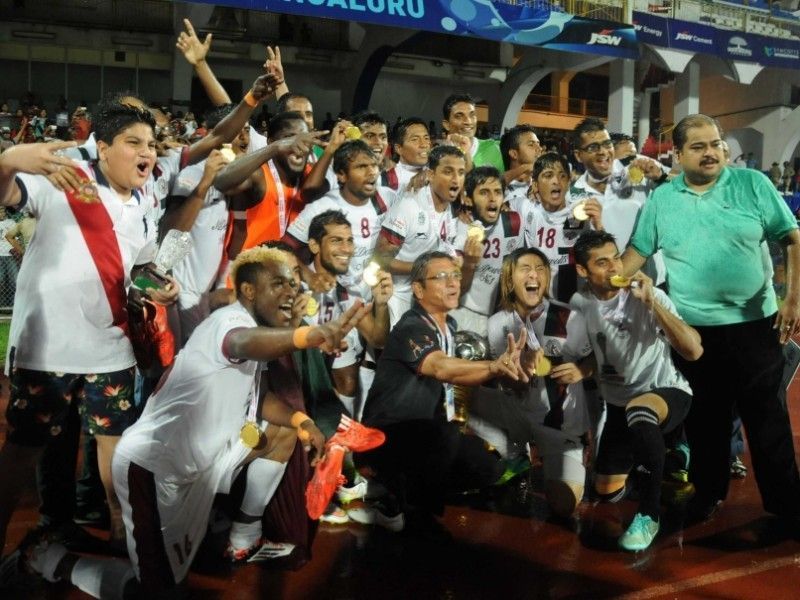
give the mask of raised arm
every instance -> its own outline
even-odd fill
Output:
[[[203,175],[195,188],[188,196],[181,198],[177,196],[173,198],[174,202],[168,209],[163,218],[161,226],[163,232],[174,228],[180,231],[190,231],[194,224],[199,213],[203,206],[205,198],[218,172],[228,164],[226,159],[219,150],[213,150],[209,156],[204,167]]]
[[[68,158],[56,155],[57,151],[65,148],[76,147],[76,142],[59,142],[28,144],[21,144],[8,149],[0,155],[0,206],[16,206],[22,200],[22,193],[14,178],[20,173],[47,175],[55,172],[64,166],[75,167],[75,162]]]
[[[302,189],[305,197],[309,200],[313,200],[317,199],[325,194],[329,191],[330,186],[326,176],[329,168],[332,163],[334,153],[346,140],[344,131],[351,124],[346,121],[339,121],[330,134],[330,138],[322,154],[314,165],[308,176],[303,181]]]
[[[391,275],[384,271],[378,271],[378,284],[372,288],[373,302],[373,309],[360,322],[357,326],[359,332],[369,344],[377,348],[383,348],[388,337],[390,325],[388,302],[393,292],[393,287]]]
[[[183,19],[185,30],[179,34],[176,46],[183,54],[188,63],[192,65],[208,97],[214,106],[220,106],[231,103],[231,99],[212,71],[206,60],[206,56],[211,47],[212,33],[207,34],[204,41],[200,41],[189,19]]]

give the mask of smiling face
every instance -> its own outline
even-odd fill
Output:
[[[451,107],[449,118],[442,121],[443,129],[449,133],[454,133],[463,135],[467,137],[471,140],[475,135],[477,123],[477,118],[475,105],[468,102],[457,102]]]
[[[308,158],[308,154],[302,156],[290,153],[287,157],[279,156],[275,160],[287,173],[300,174],[304,171]],[[305,121],[296,119],[286,123],[282,131],[278,132],[274,137],[269,139],[270,143],[291,137],[309,131]]]
[[[342,275],[347,273],[355,250],[352,232],[350,225],[329,224],[325,226],[325,234],[319,243],[313,239],[309,239],[309,249],[315,257],[314,261],[318,271],[321,267],[331,274]]]
[[[362,135],[361,139],[370,147],[376,159],[380,163],[384,159],[388,145],[388,138],[387,129],[385,123],[362,123],[359,127]]]
[[[376,194],[380,173],[378,163],[373,154],[358,153],[350,160],[346,172],[337,173],[337,178],[341,187],[342,196],[349,200],[354,200],[359,203],[367,201]]]
[[[450,311],[458,307],[460,292],[460,279],[456,275],[460,275],[460,271],[453,261],[447,258],[435,258],[428,263],[425,275],[425,280],[421,282],[413,282],[412,289],[415,296],[420,305],[429,313],[433,314]],[[440,276],[443,272],[446,276]]]
[[[611,175],[613,166],[614,157],[614,146],[610,139],[610,136],[607,130],[588,132],[580,134],[580,147],[575,150],[575,158],[582,163],[591,176],[597,179],[603,179]]]
[[[142,187],[149,177],[156,162],[156,143],[152,127],[144,123],[136,123],[123,130],[114,137],[110,145],[101,140],[97,141],[98,156],[102,171],[112,188],[119,193],[128,194],[133,190]]]
[[[520,315],[526,315],[540,304],[545,296],[549,287],[550,277],[549,265],[538,256],[534,254],[522,254],[514,266],[512,278],[514,298],[514,303]]]
[[[675,154],[689,184],[700,186],[706,186],[716,181],[720,174],[725,163],[724,146],[717,127],[713,125],[705,125],[697,127],[691,127],[686,132],[686,140],[682,147],[676,150]]]
[[[431,142],[427,127],[421,124],[412,124],[406,131],[402,143],[395,144],[395,151],[398,155],[401,162],[408,165],[418,167],[427,165],[428,155],[431,148]]]
[[[299,289],[294,276],[288,264],[271,261],[265,263],[265,271],[259,274],[253,287],[253,307],[254,317],[259,325],[273,327],[286,327],[290,324],[292,317],[292,310],[294,299]]]
[[[435,198],[442,202],[453,202],[458,198],[464,183],[466,168],[466,162],[463,157],[449,156],[443,156],[434,170],[429,172],[429,179],[431,190]]]
[[[537,195],[544,209],[549,212],[553,212],[563,209],[566,203],[566,195],[569,188],[569,174],[565,172],[560,162],[555,162],[551,165],[544,168],[533,183],[533,190]]]
[[[486,181],[475,186],[472,195],[468,200],[472,202],[474,216],[486,225],[490,225],[496,223],[500,215],[500,209],[504,201],[504,195],[501,181],[495,178],[489,178]]]

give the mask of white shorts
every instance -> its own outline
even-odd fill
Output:
[[[137,577],[141,581],[143,577],[160,579],[167,586],[166,571],[170,570],[175,584],[185,580],[195,555],[205,535],[214,498],[217,493],[226,493],[250,450],[237,439],[228,445],[211,467],[189,483],[176,483],[165,481],[164,474],[156,475],[132,461],[120,451],[115,452],[112,464],[112,473],[115,490],[121,504],[123,521],[126,529],[128,553]]]
[[[359,334],[356,328],[352,328],[345,337],[348,347],[334,358],[331,369],[338,369],[350,366],[360,361],[364,348]]]
[[[456,320],[458,326],[457,331],[470,331],[488,339],[488,316],[483,315],[465,307],[460,307],[448,313]]]
[[[584,448],[582,440],[578,437],[567,434],[562,431],[543,425],[533,425],[533,440],[543,463],[543,473],[545,481],[563,481],[583,486],[585,482],[586,470],[583,462]]]
[[[393,328],[400,319],[411,307],[411,295],[399,295],[395,293],[388,299],[388,305],[390,317],[390,329]]]

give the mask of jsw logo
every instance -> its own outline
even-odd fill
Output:
[[[691,41],[693,37],[692,34],[686,33],[678,33],[676,36],[676,40],[687,40]]]
[[[592,33],[587,45],[592,45],[597,44],[604,45],[619,46],[622,40],[620,36],[608,35],[613,30],[607,29],[609,30],[604,30],[598,33]]]

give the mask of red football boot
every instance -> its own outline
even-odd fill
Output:
[[[380,430],[364,426],[360,423],[342,415],[342,417],[336,433],[328,440],[327,444],[338,444],[344,446],[350,451],[361,452],[371,450],[383,444],[385,440],[385,434]]]
[[[306,501],[307,513],[311,519],[316,520],[322,515],[330,502],[336,489],[346,481],[342,473],[342,467],[346,448],[337,444],[333,444],[329,441],[326,445],[326,451],[322,460],[316,465],[313,476],[306,489]]]

